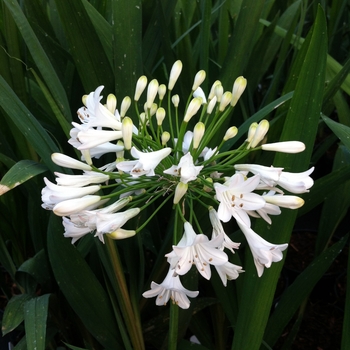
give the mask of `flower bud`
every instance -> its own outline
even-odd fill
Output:
[[[147,85],[147,77],[145,76],[141,76],[138,80],[137,82],[134,96],[134,100],[137,101],[138,101],[141,95],[145,89]]]
[[[231,127],[227,130],[223,139],[225,141],[226,141],[236,136],[238,132],[238,131],[237,127],[233,126]]]
[[[211,114],[213,110],[216,105],[217,101],[217,97],[215,95],[210,101],[207,107],[207,111],[205,111],[209,114]]]
[[[232,94],[231,106],[233,106],[233,107],[237,104],[238,100],[241,96],[243,93],[245,89],[247,84],[247,81],[242,75],[235,80],[233,87]]]
[[[216,86],[221,85],[221,82],[218,80],[214,82],[211,88],[208,98],[208,100],[212,100],[214,98],[215,94],[215,92]]]
[[[165,84],[161,84],[160,86],[159,84],[158,90],[159,100],[162,101],[164,97],[166,92],[166,88]]]
[[[178,106],[180,101],[179,96],[180,95],[175,94],[177,95],[172,96],[172,102],[177,109]]]
[[[204,184],[203,190],[208,193],[209,191],[210,193],[213,189],[212,187],[205,185]],[[213,179],[210,177],[205,178],[206,181],[211,183],[211,184],[213,183]]]
[[[220,83],[220,85],[217,85],[215,88],[215,96],[217,97],[217,101],[220,102],[221,102],[221,100],[224,90],[223,92],[223,87]]]
[[[117,104],[117,100],[115,95],[113,94],[109,94],[107,97],[106,106],[109,111],[113,114],[115,113],[116,108]]]
[[[158,91],[159,82],[155,79],[154,79],[148,84],[147,97],[146,108],[149,109],[151,108]]]
[[[260,121],[255,131],[254,137],[252,139],[249,145],[248,146],[248,150],[251,146],[251,148],[255,148],[264,138],[269,128],[269,123],[268,121],[264,119],[265,120]]]
[[[179,203],[179,202],[186,193],[188,188],[188,184],[186,184],[180,181],[177,185],[175,191],[173,203],[175,204]]]
[[[292,209],[297,209],[303,206],[305,201],[301,198],[297,196],[289,195],[272,195],[274,196],[268,195],[262,195],[263,199],[268,203],[276,205],[280,207]]]
[[[198,71],[194,79],[194,82],[192,87],[192,91],[194,91],[202,84],[206,77],[206,72],[203,70],[199,70],[201,71]]]
[[[220,102],[219,109],[220,112],[223,112],[226,107],[230,102],[232,98],[232,96],[231,92],[228,92],[228,91],[224,93]]]
[[[250,143],[252,140],[255,134],[256,130],[258,126],[258,123],[255,122],[251,124],[248,131],[248,135],[246,141]]]
[[[182,62],[179,60],[173,64],[173,65],[170,73],[168,85],[168,90],[172,90],[182,70]]]
[[[200,122],[199,122],[195,125],[193,133],[193,149],[198,149],[200,142],[201,141],[205,131],[205,127],[204,123]]]
[[[305,144],[301,142],[297,141],[287,141],[285,142],[280,142],[268,144],[264,144],[261,146],[263,150],[269,151],[273,151],[285,153],[297,153],[301,152],[305,150]]]
[[[126,96],[122,101],[120,109],[120,115],[122,119],[126,114],[126,113],[129,108],[131,104],[131,98],[128,96]]]
[[[167,146],[166,145],[170,138],[170,133],[166,131],[162,133],[161,137],[161,141],[163,146]]]
[[[81,211],[97,203],[101,200],[101,197],[96,195],[86,195],[86,196],[79,198],[71,199],[63,201],[58,203],[54,206],[53,211],[57,216],[68,216]]]
[[[201,106],[202,102],[202,99],[199,97],[195,97],[197,98],[192,99],[186,111],[184,118],[184,122],[188,123],[192,117],[196,114]]]
[[[92,170],[91,166],[68,156],[60,153],[53,153],[51,156],[52,161],[57,165],[72,169],[83,170],[88,170],[86,171]]]
[[[156,113],[157,125],[160,126],[161,126],[166,114],[165,108],[161,107],[157,109]]]
[[[120,228],[115,231],[110,233],[105,234],[108,236],[108,237],[114,240],[117,240],[129,238],[135,235],[136,233],[136,231],[134,230],[127,230]]]
[[[126,150],[130,150],[132,146],[132,137],[133,123],[130,117],[125,117],[122,122],[122,135],[124,143],[124,147]]]
[[[117,152],[116,151],[116,155],[117,159],[116,162],[124,161],[124,150],[121,151]],[[123,147],[124,149],[124,145],[123,141],[119,140],[118,139],[117,145]]]

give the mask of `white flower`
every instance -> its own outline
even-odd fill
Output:
[[[168,86],[168,90],[172,90],[182,70],[182,62],[179,60],[177,60],[173,65],[170,72]]]
[[[52,209],[54,213],[58,216],[69,216],[73,214],[78,213],[92,206],[94,206],[101,201],[101,197],[96,195],[88,195],[81,198],[78,198],[66,200],[58,203]]]
[[[46,187],[43,188],[41,193],[43,202],[42,207],[46,209],[52,209],[57,203],[71,199],[78,198],[91,194],[95,193],[100,190],[100,186],[96,185],[84,187],[60,186],[52,183],[46,178],[44,178],[45,183]]]
[[[180,181],[177,185],[175,189],[174,197],[173,202],[175,204],[179,203],[179,202],[186,193],[188,188],[188,184],[185,184]]]
[[[60,153],[53,153],[51,156],[52,161],[57,165],[73,169],[83,170],[87,170],[87,171],[92,169],[90,165],[87,164],[70,157]]]
[[[304,172],[298,173],[296,173],[282,172],[277,184],[278,185],[290,192],[298,194],[301,193],[309,192],[309,187],[310,189],[313,185],[314,181],[313,180],[309,175],[313,172],[314,168],[315,167],[313,167],[308,170]]]
[[[264,198],[266,202],[277,206],[280,207],[291,209],[297,209],[304,205],[304,200],[301,198],[296,196],[288,195],[284,195],[278,194],[276,195],[263,195],[263,199]]]
[[[217,213],[215,209],[211,207],[210,206],[209,212],[209,216],[211,223],[213,227],[212,235],[212,239],[218,236],[222,235],[224,238],[223,243],[221,249],[225,248],[229,249],[232,253],[235,253],[233,249],[239,249],[240,243],[236,243],[231,240],[225,232],[222,225]]]
[[[71,242],[73,245],[76,241],[92,231],[89,227],[75,225],[71,220],[66,217],[63,217],[63,225],[65,229],[64,236],[64,237],[68,238],[72,238]]]
[[[237,220],[239,226],[246,238],[253,256],[255,265],[257,270],[258,276],[261,277],[264,271],[264,267],[269,268],[273,262],[278,262],[282,260],[283,256],[282,252],[288,247],[288,244],[272,244],[265,240],[257,234],[250,228],[241,221]]]
[[[77,133],[77,138],[82,143],[77,149],[82,150],[90,149],[103,144],[110,141],[116,140],[122,138],[122,131],[106,130],[99,130],[91,128],[86,130],[82,130]]]
[[[138,150],[134,147],[131,148],[131,154],[133,157],[138,159],[138,161],[122,161],[117,164],[117,168],[122,171],[129,173],[134,177],[138,177],[144,175],[151,176],[155,175],[154,171],[160,162],[171,153],[171,148],[164,148],[160,150],[151,152],[142,152]]]
[[[237,103],[239,99],[243,93],[245,89],[247,84],[247,80],[242,76],[241,76],[237,78],[236,79],[233,86],[232,94],[232,98],[231,105],[234,107]]]
[[[109,176],[105,174],[92,171],[87,171],[82,175],[69,175],[57,172],[55,172],[56,177],[56,183],[60,186],[73,186],[82,187],[91,184],[96,184],[105,182],[109,180]]]
[[[179,276],[175,273],[174,275],[174,270],[170,268],[164,280],[160,285],[154,282],[151,283],[151,290],[147,291],[143,293],[143,297],[148,298],[157,296],[156,303],[159,306],[166,305],[166,304],[170,298],[173,303],[177,305],[183,309],[188,309],[190,305],[190,302],[187,296],[194,298],[200,293],[197,291],[190,291],[182,286]]]
[[[214,183],[214,187],[216,192],[216,199],[220,202],[218,210],[218,216],[221,221],[228,222],[232,216],[237,220],[238,219],[242,220],[247,226],[250,226],[250,220],[246,211],[256,210],[262,208],[265,204],[265,200],[259,195],[251,192],[259,185],[260,177],[256,175],[245,180],[245,178],[242,174],[238,173],[229,178],[224,184]]]
[[[241,266],[236,265],[229,262],[226,262],[226,263],[222,265],[216,266],[215,267],[225,287],[227,286],[227,280],[230,280],[237,279],[240,273],[244,272]]]
[[[266,151],[273,151],[285,153],[297,153],[301,152],[305,150],[305,144],[301,142],[297,141],[288,141],[284,142],[280,142],[268,144],[262,144],[261,148]]]
[[[202,166],[196,166],[194,165],[192,156],[189,152],[182,157],[181,158],[179,163],[176,167],[174,164],[171,168],[164,170],[164,173],[169,174],[175,176],[180,176],[180,181],[185,184],[189,183],[188,182],[196,180],[198,175],[202,169],[204,167]]]
[[[254,135],[252,139],[247,147],[247,149],[251,148],[255,148],[264,138],[269,129],[269,122],[266,120],[265,120],[260,121],[260,122],[255,130]]]
[[[219,236],[209,241],[208,237],[203,234],[196,234],[189,222],[185,222],[184,227],[185,233],[177,246],[173,246],[173,251],[165,255],[168,259],[168,261],[177,274],[182,275],[186,274],[189,271],[193,264],[195,264],[200,274],[205,278],[209,280],[211,275],[210,265],[222,265],[228,261],[228,257],[224,252],[216,248],[221,247],[224,238],[223,236]]]
[[[200,97],[202,100],[202,104],[206,104],[207,102],[207,100],[203,90],[201,89],[203,88],[198,87],[198,89],[197,87],[193,93],[193,97]]]
[[[282,172],[283,168],[276,168],[272,166],[271,167],[263,166],[256,164],[238,164],[234,165],[235,170],[246,172],[250,172],[254,174],[255,175],[259,175],[261,181],[269,186],[273,187],[278,181]]]

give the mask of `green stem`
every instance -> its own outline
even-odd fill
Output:
[[[131,303],[129,294],[119,255],[117,248],[112,239],[106,237],[105,241],[110,260],[115,274],[116,284],[117,296],[120,306],[131,340],[134,349],[144,350],[144,343],[143,339],[142,330],[139,318],[135,314]]]

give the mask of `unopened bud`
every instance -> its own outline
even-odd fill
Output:
[[[269,127],[269,122],[265,119],[261,121],[260,122],[257,127],[253,138],[248,146],[248,150],[250,148],[254,148],[263,140],[265,136],[268,131]]]
[[[129,238],[135,235],[136,233],[136,231],[134,230],[127,230],[120,228],[115,231],[106,234],[108,237],[114,240],[117,240]]]
[[[156,113],[157,125],[160,126],[161,126],[166,114],[165,108],[161,107],[157,109]]]
[[[238,132],[238,131],[237,127],[233,126],[231,127],[227,130],[223,139],[225,141],[226,141],[236,136]]]
[[[216,105],[217,101],[217,97],[215,95],[210,101],[208,104],[207,109],[206,113],[207,112],[209,114],[211,114],[213,110]]]
[[[305,144],[301,142],[297,141],[286,141],[284,142],[279,142],[267,144],[264,144],[261,146],[263,150],[268,151],[273,151],[285,153],[297,153],[301,152],[305,150]]]
[[[84,105],[85,106],[86,106],[88,95],[83,95],[82,98],[82,102]]]
[[[162,133],[161,138],[162,145],[165,146],[170,139],[170,133],[166,131]]]
[[[137,82],[134,96],[134,100],[137,101],[138,101],[141,95],[145,89],[147,85],[147,77],[145,76],[141,76],[138,80]]]
[[[193,149],[198,149],[200,142],[202,139],[205,131],[205,127],[204,123],[200,122],[199,122],[195,125],[193,133]]]
[[[247,81],[242,75],[235,80],[233,87],[232,94],[231,106],[233,106],[234,107],[237,103],[239,99],[243,93],[245,89],[247,84]]]
[[[174,106],[175,107],[177,108],[179,104],[180,100],[179,95],[175,94],[177,95],[172,96],[172,102]]]
[[[116,153],[117,161],[116,161],[117,163],[121,161],[124,161],[124,150],[123,150],[121,151],[120,151]],[[117,145],[123,147],[124,149],[124,145],[123,141],[119,140],[118,139]]]
[[[210,192],[214,189],[212,187],[205,185],[204,184],[203,189],[205,192]],[[211,177],[207,177],[205,180],[207,181],[205,182],[211,182],[209,183],[213,184],[213,179]]]
[[[160,86],[159,84],[158,91],[159,100],[162,101],[164,97],[166,92],[166,88],[165,84],[161,84]]]
[[[174,197],[173,203],[175,204],[179,203],[179,202],[186,193],[188,188],[188,184],[186,182],[186,184],[180,181],[176,187]]]
[[[147,93],[147,100],[146,105],[147,109],[149,109],[151,108],[158,91],[159,82],[155,79],[154,79],[149,83]]]
[[[126,113],[129,108],[131,104],[131,98],[128,96],[126,96],[122,101],[120,109],[120,115],[122,119],[126,114]]]
[[[214,82],[211,88],[208,98],[208,100],[212,100],[214,98],[215,94],[215,92],[216,86],[221,85],[221,82],[218,80]]]
[[[252,140],[255,134],[256,130],[258,126],[258,123],[254,122],[250,125],[248,132],[248,135],[246,141],[250,143]]]
[[[192,117],[196,114],[201,106],[202,102],[202,99],[199,97],[195,97],[197,98],[192,99],[186,111],[186,113],[184,117],[184,122],[188,123]]]
[[[116,108],[117,104],[117,100],[115,95],[113,94],[109,94],[107,97],[106,106],[109,111],[113,114],[115,113]]]
[[[217,97],[217,101],[220,102],[221,102],[221,100],[224,90],[223,91],[223,87],[220,83],[220,85],[217,85],[215,88],[215,96]]]
[[[223,95],[220,102],[219,109],[220,112],[223,112],[226,107],[231,101],[232,97],[232,93],[227,91]]]
[[[83,170],[88,171],[92,169],[91,166],[66,155],[59,153],[53,153],[51,156],[52,161],[57,165],[72,169]]]
[[[192,87],[192,91],[194,91],[202,84],[206,77],[206,72],[203,70],[199,70],[201,71],[198,71],[194,79],[194,82]]]
[[[130,150],[132,146],[132,137],[133,123],[130,117],[125,117],[122,122],[122,132],[124,144],[124,148],[127,150]]]
[[[172,90],[182,70],[182,62],[179,60],[173,64],[173,65],[170,73],[168,85],[168,90]]]

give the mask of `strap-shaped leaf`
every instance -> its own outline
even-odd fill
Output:
[[[2,334],[3,336],[14,330],[24,320],[24,316],[23,307],[28,300],[32,298],[32,296],[25,294],[21,294],[12,297],[8,303],[5,310],[3,317],[2,324]]]
[[[282,295],[268,323],[264,339],[271,347],[275,343],[285,327],[293,316],[302,302],[311,292],[313,288],[319,280],[326,272],[334,260],[342,250],[348,239],[348,234],[329,248],[320,255],[297,277],[293,283]]]
[[[27,350],[45,350],[46,334],[46,326],[48,313],[50,293],[45,295],[41,296],[30,299],[24,303],[24,316],[26,336]]]
[[[46,171],[47,171],[47,167],[44,165],[31,160],[21,160],[12,167],[3,177],[0,182],[0,195],[1,195],[21,184],[25,182],[35,176]]]
[[[69,239],[64,238],[61,218],[52,215],[50,219],[48,230],[48,252],[51,265],[55,278],[67,300],[82,322],[88,330],[101,344],[105,349],[121,349],[122,347],[117,339],[118,334],[118,330],[116,322],[112,312],[112,307],[107,296],[105,291],[86,262],[81,256],[78,250],[71,244]]]
[[[309,164],[317,129],[322,101],[325,77],[327,45],[326,36],[326,23],[324,14],[320,6],[314,25],[297,56],[291,74],[293,79],[289,84],[287,92],[294,89],[294,93],[282,132],[281,141],[292,140],[300,140],[306,144],[306,151],[299,154],[276,154],[274,166],[283,166],[286,170],[295,172],[305,170]],[[274,263],[271,268],[265,270],[263,276],[259,279],[256,274],[255,267],[250,253],[248,250],[248,258],[245,264],[245,278],[244,285],[232,350],[251,350],[258,349],[262,343],[264,330],[269,316],[274,294],[282,264]],[[273,223],[271,227],[259,220],[253,229],[266,239],[275,243],[284,243],[289,241],[296,216],[296,211],[285,211],[279,216],[273,219]]]
[[[323,115],[322,116],[323,119],[327,125],[334,133],[344,144],[349,150],[350,148],[350,127],[347,126],[336,122],[329,118]]]

